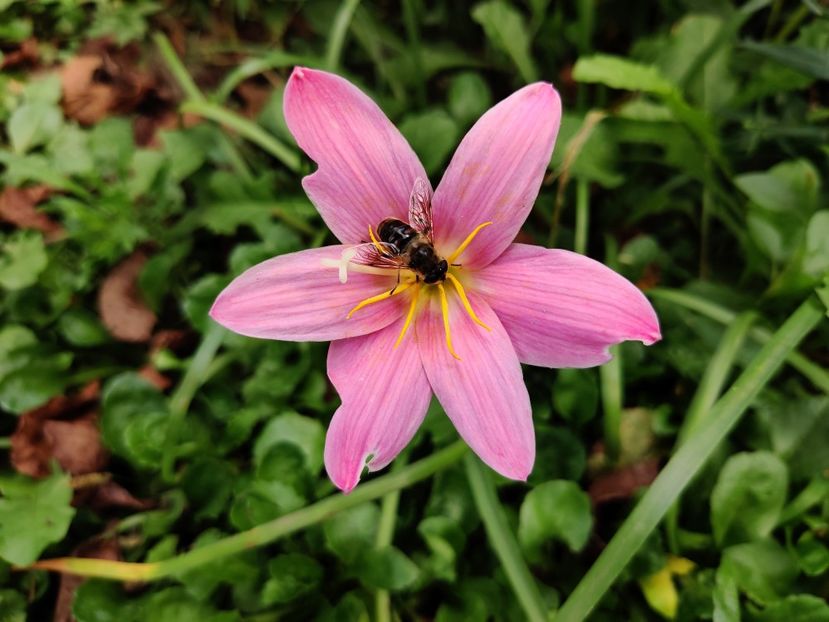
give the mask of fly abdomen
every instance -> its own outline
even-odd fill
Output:
[[[399,253],[403,253],[407,246],[419,235],[415,229],[408,224],[398,219],[388,218],[380,222],[377,228],[378,239],[392,245],[397,249]]]

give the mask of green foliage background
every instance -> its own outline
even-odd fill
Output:
[[[87,580],[68,600],[78,622],[145,620],[520,620],[561,607],[642,495],[623,478],[666,463],[680,444],[711,423],[714,403],[795,308],[813,296],[828,300],[829,220],[824,183],[829,153],[829,7],[813,0],[752,0],[737,4],[712,0],[605,1],[489,0],[475,4],[448,0],[256,2],[85,2],[0,0],[0,45],[7,58],[22,42],[35,37],[41,49],[36,69],[14,63],[0,72],[0,172],[5,188],[46,184],[53,192],[37,207],[66,230],[59,238],[0,222],[0,435],[6,452],[21,414],[100,379],[99,430],[111,456],[105,475],[148,504],[146,509],[96,508],[79,498],[81,484],[53,463],[52,474],[36,481],[5,468],[0,481],[0,620],[49,620],[57,598],[60,575],[11,567],[72,554],[91,542],[114,541],[124,561],[159,563],[284,516],[285,536],[227,558],[208,553],[198,564],[146,585]],[[436,403],[412,444],[395,463],[389,495],[322,514],[299,530],[303,508],[336,493],[321,469],[325,427],[338,402],[325,376],[326,345],[258,341],[223,332],[205,317],[213,298],[235,275],[263,259],[332,240],[299,185],[313,165],[298,151],[280,115],[284,81],[295,63],[335,70],[369,91],[411,142],[435,183],[465,130],[492,104],[530,80],[550,80],[564,96],[565,116],[548,177],[522,234],[527,241],[587,252],[652,292],[665,337],[658,345],[624,344],[602,370],[524,369],[533,404],[539,450],[528,484],[497,479],[457,453],[416,484],[407,466],[451,444],[458,437]],[[623,538],[633,558],[591,615],[593,620],[829,621],[829,375],[825,369],[829,336],[825,320],[759,395],[734,431],[712,453],[680,500],[641,547]],[[161,130],[152,146],[136,144],[134,119],[153,111],[129,109],[83,125],[66,116],[60,79],[52,71],[100,36],[138,50],[137,67],[161,68],[173,109],[204,122]],[[101,323],[96,302],[104,277],[137,248],[149,254],[137,280],[142,297],[157,316],[155,330],[183,330],[190,346],[158,348],[115,340]],[[250,119],[239,91],[244,82],[266,93],[261,109]],[[163,391],[136,372],[149,364],[173,382]],[[694,561],[692,571],[669,576],[679,557]]]

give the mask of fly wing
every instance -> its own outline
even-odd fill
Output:
[[[431,190],[428,183],[421,178],[417,178],[410,196],[409,209],[409,224],[419,233],[425,236],[430,243],[434,243],[433,236],[433,223],[431,203]]]
[[[402,264],[402,259],[399,255],[395,246],[384,242],[375,243],[366,243],[357,245],[349,248],[349,254],[351,257],[347,260],[352,263],[381,268],[399,269]]]

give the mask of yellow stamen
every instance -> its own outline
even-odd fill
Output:
[[[390,291],[386,291],[378,295],[365,299],[355,306],[347,315],[347,319],[350,319],[354,313],[368,305],[387,299],[408,289],[412,284],[412,282],[402,282]]]
[[[420,290],[420,283],[416,284],[404,325],[399,336],[394,344],[394,348],[398,347],[406,334],[408,329],[411,324],[415,314],[418,299]]]
[[[440,299],[441,309],[445,333],[445,338],[448,349],[451,355],[456,359],[460,361],[461,359],[454,350],[451,339],[451,334],[450,330],[448,302],[444,286],[440,282],[437,285],[440,295]]]
[[[465,309],[470,317],[475,323],[491,332],[491,328],[479,319],[472,308],[470,303],[465,293],[465,291],[459,280],[450,273],[447,273],[446,277],[454,286],[458,294]]]
[[[379,252],[385,256],[386,252],[384,248],[374,234],[373,229],[371,225],[369,225],[369,235],[372,243]]]
[[[455,261],[473,240],[482,229],[494,223],[490,221],[481,224],[474,229],[457,249],[447,258],[448,264],[453,264]]]

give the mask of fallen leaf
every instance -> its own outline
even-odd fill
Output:
[[[639,488],[650,485],[659,473],[659,458],[653,457],[620,467],[604,474],[597,476],[589,486],[588,493],[594,506],[613,501],[627,499],[633,496]]]
[[[0,69],[7,69],[24,65],[35,65],[39,59],[39,52],[37,40],[34,38],[30,38],[23,41],[15,48],[4,52],[0,60]]]
[[[74,475],[102,470],[108,460],[108,453],[101,442],[96,420],[97,399],[100,391],[99,382],[89,384],[76,394],[69,396],[57,396],[39,408],[24,413],[18,420],[16,430],[11,436],[11,463],[18,472],[34,477],[44,477],[51,473],[51,461],[56,459],[64,470]]]
[[[149,509],[155,506],[154,502],[150,500],[145,500],[137,498],[121,485],[113,481],[109,481],[98,487],[91,490],[84,490],[78,496],[81,498],[76,498],[76,505],[86,505],[96,510],[112,508],[123,508],[137,510],[144,510]]]
[[[76,619],[72,615],[72,606],[76,590],[86,579],[77,575],[61,574],[59,590],[53,616],[53,622],[72,622]],[[82,544],[73,551],[73,556],[79,557],[120,561],[121,555],[117,540],[112,538],[106,539],[95,538]]]
[[[138,288],[137,279],[149,256],[142,250],[137,250],[115,267],[104,280],[98,294],[98,309],[103,323],[113,337],[122,341],[135,342],[144,342],[150,339],[156,320],[155,314],[145,303]]]
[[[148,126],[154,128],[159,125],[162,118],[171,127],[177,127],[176,100],[173,89],[162,74],[159,65],[146,69],[140,64],[142,51],[136,44],[118,48],[111,40],[104,38],[87,42],[78,55],[68,60],[60,69],[63,97],[62,103],[67,116],[87,125],[93,124],[110,115],[136,113],[135,135],[146,135]],[[148,144],[143,140],[138,140],[139,144]]]
[[[40,231],[44,234],[47,241],[53,241],[64,236],[64,231],[60,224],[54,221],[46,214],[37,210],[36,206],[47,198],[51,193],[51,189],[43,185],[36,185],[25,188],[6,187],[0,194],[0,220],[8,222],[20,228],[27,229],[34,229]]]

